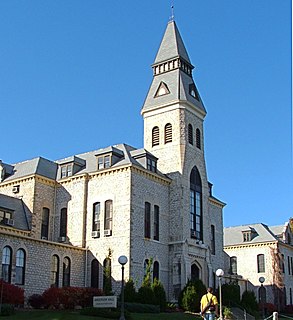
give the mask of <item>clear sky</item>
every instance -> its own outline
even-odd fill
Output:
[[[151,67],[171,13],[171,0],[124,1],[104,0],[0,0],[0,83],[1,137],[0,159],[11,164],[40,156],[53,160],[119,143],[125,143],[139,148],[143,146],[143,123],[140,112],[152,78]],[[194,67],[194,78],[208,113],[205,120],[205,149],[208,177],[214,185],[214,195],[227,204],[224,210],[224,226],[261,222],[271,225],[284,224],[293,214],[292,123],[291,92],[291,0],[174,0],[175,10],[175,19]]]

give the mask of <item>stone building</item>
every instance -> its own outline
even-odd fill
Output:
[[[281,309],[286,305],[292,305],[293,275],[293,218],[289,222],[279,226],[268,226],[262,223],[224,228],[224,250],[229,259],[228,266],[230,277],[236,279],[238,278],[242,291],[246,289],[253,290],[260,304],[271,303]],[[246,283],[246,287],[240,284]],[[226,278],[229,279],[229,274]]]
[[[135,148],[125,144],[120,144],[54,161],[38,158],[14,164],[1,163],[0,204],[0,247],[2,254],[2,276],[5,280],[23,287],[27,296],[42,292],[50,286],[90,286],[103,288],[104,282],[103,269],[111,266],[113,291],[118,292],[121,269],[117,258],[123,254],[129,258],[125,268],[126,278],[133,278],[140,287],[148,261],[152,261],[152,278],[159,278],[164,286],[169,300],[175,300],[188,279],[200,279],[207,285],[215,285],[215,271],[224,264],[222,210],[225,204],[212,195],[212,184],[208,182],[204,150],[204,120],[206,111],[192,76],[192,65],[175,22],[169,21],[153,65],[153,79],[141,111],[144,122],[144,148]]]

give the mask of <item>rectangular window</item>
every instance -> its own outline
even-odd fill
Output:
[[[154,208],[154,240],[159,240],[159,206],[155,205]]]
[[[93,204],[93,216],[92,231],[100,231],[100,202],[98,202]]]
[[[44,239],[48,239],[49,227],[49,218],[50,210],[47,208],[43,208],[42,214],[42,218],[41,233],[41,238]]]
[[[230,266],[231,274],[233,275],[237,275],[237,257],[234,256],[230,258]]]
[[[211,225],[211,254],[215,255],[215,226],[213,225]]]
[[[290,258],[288,255],[287,259],[288,265],[288,274],[291,275],[291,269],[290,262]]]
[[[293,261],[292,257],[290,258],[291,262],[291,275],[293,275]]]
[[[113,208],[113,204],[112,200],[107,200],[105,203],[105,213],[104,228],[105,232],[107,230],[112,230],[112,220]],[[109,235],[111,234],[106,234]]]
[[[61,178],[63,178],[67,177],[72,176],[72,166],[74,165],[70,164],[65,165],[61,166]]]
[[[150,238],[150,233],[151,235],[150,228],[150,221],[151,207],[149,202],[145,202],[145,209],[144,226],[144,234],[145,238],[151,239]]]
[[[104,155],[106,156],[102,156],[98,157],[98,169],[100,170],[106,168],[110,168],[111,166],[111,156],[109,155]]]
[[[243,232],[243,242],[247,242],[251,241],[251,232],[249,231],[247,232]]]
[[[157,170],[156,165],[156,161],[153,160],[149,158],[147,158],[147,168],[149,171],[156,172]]]
[[[67,235],[67,208],[63,208],[61,209],[60,218],[60,237],[66,237]]]
[[[262,273],[265,272],[265,263],[264,254],[261,254],[257,255],[257,265],[258,273]]]

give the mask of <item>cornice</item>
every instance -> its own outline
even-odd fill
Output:
[[[20,237],[23,236],[29,236],[30,232],[29,230],[25,230],[17,229],[3,225],[0,225],[0,233],[7,234],[14,236]]]
[[[151,180],[155,182],[160,183],[166,185],[170,185],[170,184],[172,180],[170,178],[164,177],[161,176],[146,169],[133,165],[132,164],[131,169],[134,173],[138,173]]]
[[[209,199],[208,197],[209,202],[213,203],[213,204],[222,209],[222,207],[223,209],[226,205],[227,204],[215,198],[210,196]]]
[[[54,187],[56,184],[57,183],[56,180],[53,180],[49,178],[42,176],[36,174],[35,177],[36,182],[37,182],[47,185]]]
[[[131,166],[131,164],[126,165],[117,167],[112,167],[105,169],[94,172],[89,174],[89,179],[92,179],[96,177],[97,176],[104,176],[116,173],[117,172],[129,171],[129,169]]]
[[[8,181],[4,181],[0,183],[0,187],[4,186],[8,186],[10,185],[12,186],[19,183],[26,182],[30,180],[34,180],[36,175],[35,174],[31,174],[33,175],[30,175],[23,177],[15,179],[10,180]]]
[[[278,243],[277,239],[276,241],[272,241],[259,243],[241,244],[232,245],[226,246],[224,244],[223,249],[226,250],[230,250],[246,248],[257,247],[263,247],[277,244]]]

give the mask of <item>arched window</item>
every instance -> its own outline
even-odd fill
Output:
[[[3,249],[2,258],[2,279],[6,282],[10,283],[11,282],[11,278],[12,260],[12,250],[9,246],[5,246]]]
[[[144,237],[149,239],[151,235],[151,217],[151,206],[149,202],[145,202],[145,207],[144,224]]]
[[[93,204],[93,216],[92,227],[92,231],[100,231],[100,202],[97,202]]]
[[[67,287],[70,286],[70,282],[71,266],[71,262],[69,258],[67,257],[66,256],[63,260],[63,281],[62,285],[63,287]]]
[[[91,287],[98,288],[99,288],[99,263],[97,259],[93,259],[91,263]]]
[[[199,129],[197,127],[196,132],[196,147],[200,149],[201,149],[201,133]]]
[[[165,140],[165,144],[168,143],[172,142],[172,125],[169,123],[165,125],[165,137],[164,135]]]
[[[44,207],[42,211],[42,217],[41,234],[41,238],[46,240],[48,239],[49,227],[49,217],[50,211],[49,209]]]
[[[112,228],[112,224],[113,208],[113,201],[111,200],[107,200],[105,203],[105,212],[104,227],[104,231],[106,236],[111,235]]]
[[[160,217],[159,212],[159,206],[155,205],[154,208],[154,240],[159,240],[159,215]]]
[[[159,262],[157,261],[155,261],[153,267],[153,282],[155,279],[159,280]]]
[[[193,128],[191,124],[188,124],[188,141],[192,146],[193,144]]]
[[[202,185],[200,175],[198,170],[195,166],[191,171],[190,178],[190,209],[191,237],[196,239],[201,240],[203,239],[202,230]]]
[[[194,281],[199,279],[200,277],[200,270],[196,264],[192,264],[191,269],[191,280]]]
[[[63,208],[61,209],[60,220],[60,237],[66,237],[67,235],[67,208]]]
[[[159,144],[159,127],[155,126],[152,130],[152,146],[160,145]]]
[[[57,255],[53,255],[51,261],[51,287],[58,287],[59,285],[59,257]]]
[[[23,285],[25,280],[25,271],[26,255],[24,250],[22,249],[18,249],[16,253],[16,260],[15,279],[15,283],[18,284]]]
[[[237,275],[237,257],[235,256],[231,257],[230,258],[230,266],[231,274],[233,275]]]
[[[258,291],[259,298],[259,302],[262,304],[266,303],[266,288],[262,285],[261,285]]]
[[[262,273],[265,272],[265,263],[264,254],[261,254],[257,255],[257,265],[258,273]]]
[[[103,263],[103,290],[107,296],[112,290],[111,270],[111,260],[110,258],[106,258]]]

